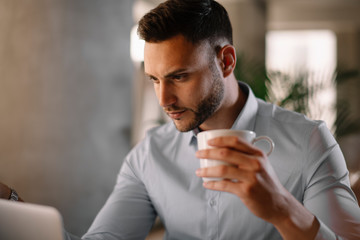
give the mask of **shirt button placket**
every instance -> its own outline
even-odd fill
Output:
[[[208,204],[206,218],[207,216],[207,239],[217,239],[219,234],[218,232],[219,226],[219,217],[218,206],[217,208],[218,203],[217,199],[219,198],[219,193],[214,191],[208,191],[207,194],[207,206]]]

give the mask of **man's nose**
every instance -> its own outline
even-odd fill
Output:
[[[175,91],[174,87],[170,84],[165,82],[160,82],[157,88],[157,98],[158,96],[159,105],[162,107],[166,107],[172,105],[176,103],[176,99]]]

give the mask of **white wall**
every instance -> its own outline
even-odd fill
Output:
[[[66,227],[69,231],[79,235],[85,232],[112,189],[123,158],[130,148],[131,108],[132,65],[129,56],[129,39],[130,29],[133,24],[131,15],[133,2],[129,0],[36,0],[0,0],[0,180],[15,188],[26,201],[54,206],[60,210],[63,215]]]
[[[232,24],[233,30],[233,35],[234,45],[236,49],[239,54],[244,54],[244,57],[250,60],[261,62],[265,62],[265,46],[266,24],[266,6],[258,1],[250,0],[218,0],[225,8],[228,12]]]

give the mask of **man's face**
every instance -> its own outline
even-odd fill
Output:
[[[167,114],[173,121],[177,129],[183,132],[192,130],[202,124],[213,115],[220,106],[224,95],[224,90],[223,81],[215,62],[215,58],[214,54],[210,54],[211,48],[207,42],[196,45],[188,42],[183,36],[179,35],[167,40],[157,43],[146,43],[144,55],[145,61],[145,72],[153,82],[155,91],[160,105]]]

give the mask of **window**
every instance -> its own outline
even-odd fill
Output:
[[[336,92],[334,80],[336,67],[336,36],[332,31],[324,30],[313,30],[309,31],[271,31],[267,33],[266,40],[266,67],[270,74],[271,81],[270,88],[270,100],[278,103],[285,99],[291,90],[290,88],[302,84],[305,86],[309,94],[305,99],[297,99],[309,105],[305,115],[313,119],[320,119],[325,121],[330,129],[333,129],[334,122],[336,117],[335,102],[336,104]],[[291,104],[284,107],[294,108]]]

